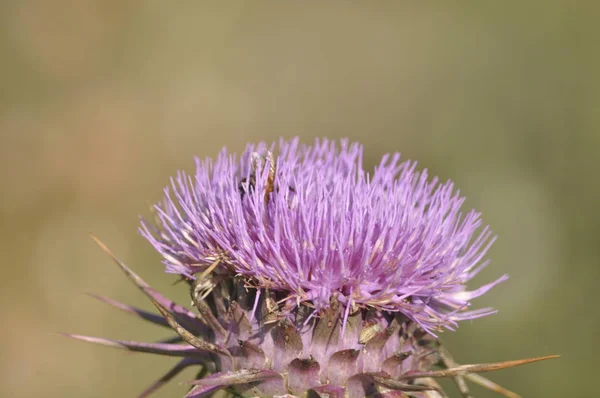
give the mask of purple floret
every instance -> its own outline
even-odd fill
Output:
[[[313,146],[302,145],[295,139],[269,147],[264,143],[247,146],[240,159],[223,149],[215,161],[197,159],[195,177],[180,172],[165,191],[165,200],[156,206],[159,228],[142,221],[141,232],[163,256],[167,272],[179,274],[191,278],[218,260],[218,272],[237,274],[247,278],[249,286],[287,293],[287,309],[292,310],[303,302],[314,306],[316,313],[330,305],[333,297],[349,310],[359,307],[372,307],[383,311],[400,312],[430,331],[455,327],[457,321],[488,315],[496,311],[489,309],[466,311],[471,301],[506,279],[506,275],[473,291],[466,291],[466,282],[487,264],[485,256],[494,239],[488,227],[482,227],[480,214],[472,210],[465,214],[459,212],[464,200],[450,181],[440,184],[437,178],[429,179],[426,171],[416,171],[416,162],[400,162],[400,154],[385,155],[371,175],[362,166],[363,146],[343,140],[338,146],[335,141],[317,140]]]

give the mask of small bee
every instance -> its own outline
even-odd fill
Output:
[[[255,182],[256,184],[256,178],[254,174],[255,173],[252,173],[249,178],[243,178],[238,185],[238,190],[242,199],[243,199],[245,195],[247,192],[251,194],[254,192]]]
[[[238,185],[238,190],[243,200],[246,193],[253,193],[256,185],[256,175],[262,172],[264,166],[268,161],[269,170],[267,178],[267,183],[265,187],[265,195],[264,193],[265,202],[268,203],[269,199],[269,194],[274,191],[276,170],[275,163],[272,153],[268,151],[265,157],[256,152],[251,153],[251,165],[252,171],[248,178],[243,178]]]
[[[276,169],[275,161],[271,152],[268,150],[266,156],[263,156],[256,152],[253,152],[251,156],[251,165],[252,171],[247,179],[245,176],[238,184],[238,190],[242,199],[243,199],[246,193],[252,194],[255,190],[257,174],[261,173],[266,162],[268,162],[269,170],[264,195],[265,203],[269,204],[270,194],[273,192],[278,192],[279,188],[275,185]],[[290,192],[295,192],[294,188],[290,186],[289,189]]]

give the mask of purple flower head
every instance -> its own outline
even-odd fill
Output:
[[[284,308],[288,313],[303,304],[310,305],[316,315],[335,299],[345,307],[346,316],[354,308],[373,308],[383,311],[402,313],[430,332],[444,328],[453,329],[459,320],[472,319],[494,313],[491,309],[468,310],[471,300],[483,294],[507,276],[472,291],[466,290],[466,282],[487,264],[484,256],[495,239],[476,211],[460,212],[464,200],[451,182],[439,183],[437,178],[429,179],[426,171],[416,171],[416,162],[400,162],[400,154],[385,155],[372,174],[362,168],[363,147],[356,143],[317,140],[313,146],[302,145],[295,139],[290,141],[281,140],[278,146],[262,143],[248,146],[239,158],[223,149],[216,160],[196,160],[197,169],[193,177],[181,171],[165,191],[164,202],[155,206],[159,227],[142,221],[141,232],[161,254],[167,271],[193,279],[196,274],[214,265],[214,272],[226,275],[241,275],[250,287],[287,293]]]

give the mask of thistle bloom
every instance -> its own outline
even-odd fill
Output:
[[[339,143],[318,139],[313,146],[304,146],[296,139],[269,146],[263,143],[248,146],[240,158],[223,150],[215,160],[197,160],[195,176],[180,172],[165,191],[164,201],[155,207],[157,223],[142,222],[141,233],[162,256],[167,272],[180,275],[189,285],[193,305],[198,309],[198,314],[173,303],[147,285],[120,262],[121,267],[153,301],[164,318],[101,297],[106,302],[158,324],[171,327],[178,333],[175,341],[156,343],[139,343],[83,337],[77,338],[133,350],[185,357],[182,362],[141,396],[152,391],[186,366],[200,365],[202,370],[187,397],[208,396],[221,388],[239,396],[386,396],[401,397],[408,393],[424,397],[444,396],[433,377],[455,376],[462,394],[469,394],[462,375],[490,369],[458,367],[437,341],[436,333],[444,329],[454,329],[459,321],[493,314],[493,309],[470,309],[471,301],[506,279],[506,275],[477,289],[467,290],[466,283],[487,264],[485,256],[494,238],[476,211],[460,213],[464,200],[450,181],[443,183],[417,170],[414,162],[400,162],[400,154],[385,155],[371,175],[362,167],[362,147],[344,140]],[[488,387],[500,392],[505,390],[484,379]]]
[[[286,313],[306,303],[314,306],[315,314],[328,306],[333,296],[348,310],[355,308],[372,308],[401,313],[428,331],[456,327],[456,321],[475,318],[493,313],[490,309],[466,311],[471,302],[507,276],[473,291],[467,291],[465,285],[486,263],[483,259],[493,239],[487,227],[481,229],[480,215],[473,210],[464,215],[459,211],[464,200],[449,181],[439,185],[436,178],[429,180],[426,171],[418,173],[415,162],[400,163],[400,154],[384,157],[371,177],[362,167],[362,146],[342,141],[340,150],[332,141],[317,141],[313,147],[300,146],[297,139],[290,142],[280,141],[278,158],[274,159],[265,145],[249,145],[240,160],[223,150],[216,161],[198,161],[194,178],[180,172],[165,193],[165,201],[157,207],[160,231],[143,222],[142,233],[163,256],[167,272],[182,274],[190,278],[217,259],[228,273],[241,275],[251,281],[255,288],[286,292]],[[266,194],[243,194],[252,190]]]

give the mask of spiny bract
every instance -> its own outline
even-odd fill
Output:
[[[117,259],[117,263],[157,307],[163,317],[101,297],[105,302],[154,323],[170,327],[178,334],[173,339],[157,343],[141,343],[76,336],[83,340],[143,352],[183,357],[182,361],[140,396],[146,396],[188,366],[197,365],[201,369],[187,397],[209,396],[220,389],[241,397],[303,396],[328,397],[445,397],[434,377],[455,377],[461,393],[468,395],[464,377],[504,394],[514,394],[472,373],[521,364],[532,360],[495,364],[458,366],[440,345],[435,334],[445,328],[454,330],[458,321],[493,314],[491,309],[469,310],[470,302],[507,277],[469,292],[464,284],[488,263],[483,259],[494,238],[487,227],[482,227],[478,212],[459,213],[464,200],[449,182],[442,184],[417,170],[414,162],[399,163],[400,155],[384,156],[372,175],[362,168],[362,147],[342,139],[340,146],[329,140],[316,141],[313,146],[302,146],[297,139],[273,145],[249,145],[239,159],[223,150],[215,162],[198,160],[195,177],[181,172],[165,191],[165,200],[154,208],[157,216],[156,226],[142,220],[141,232],[163,257],[167,272],[178,274],[187,282],[196,312],[175,304],[154,290]]]

